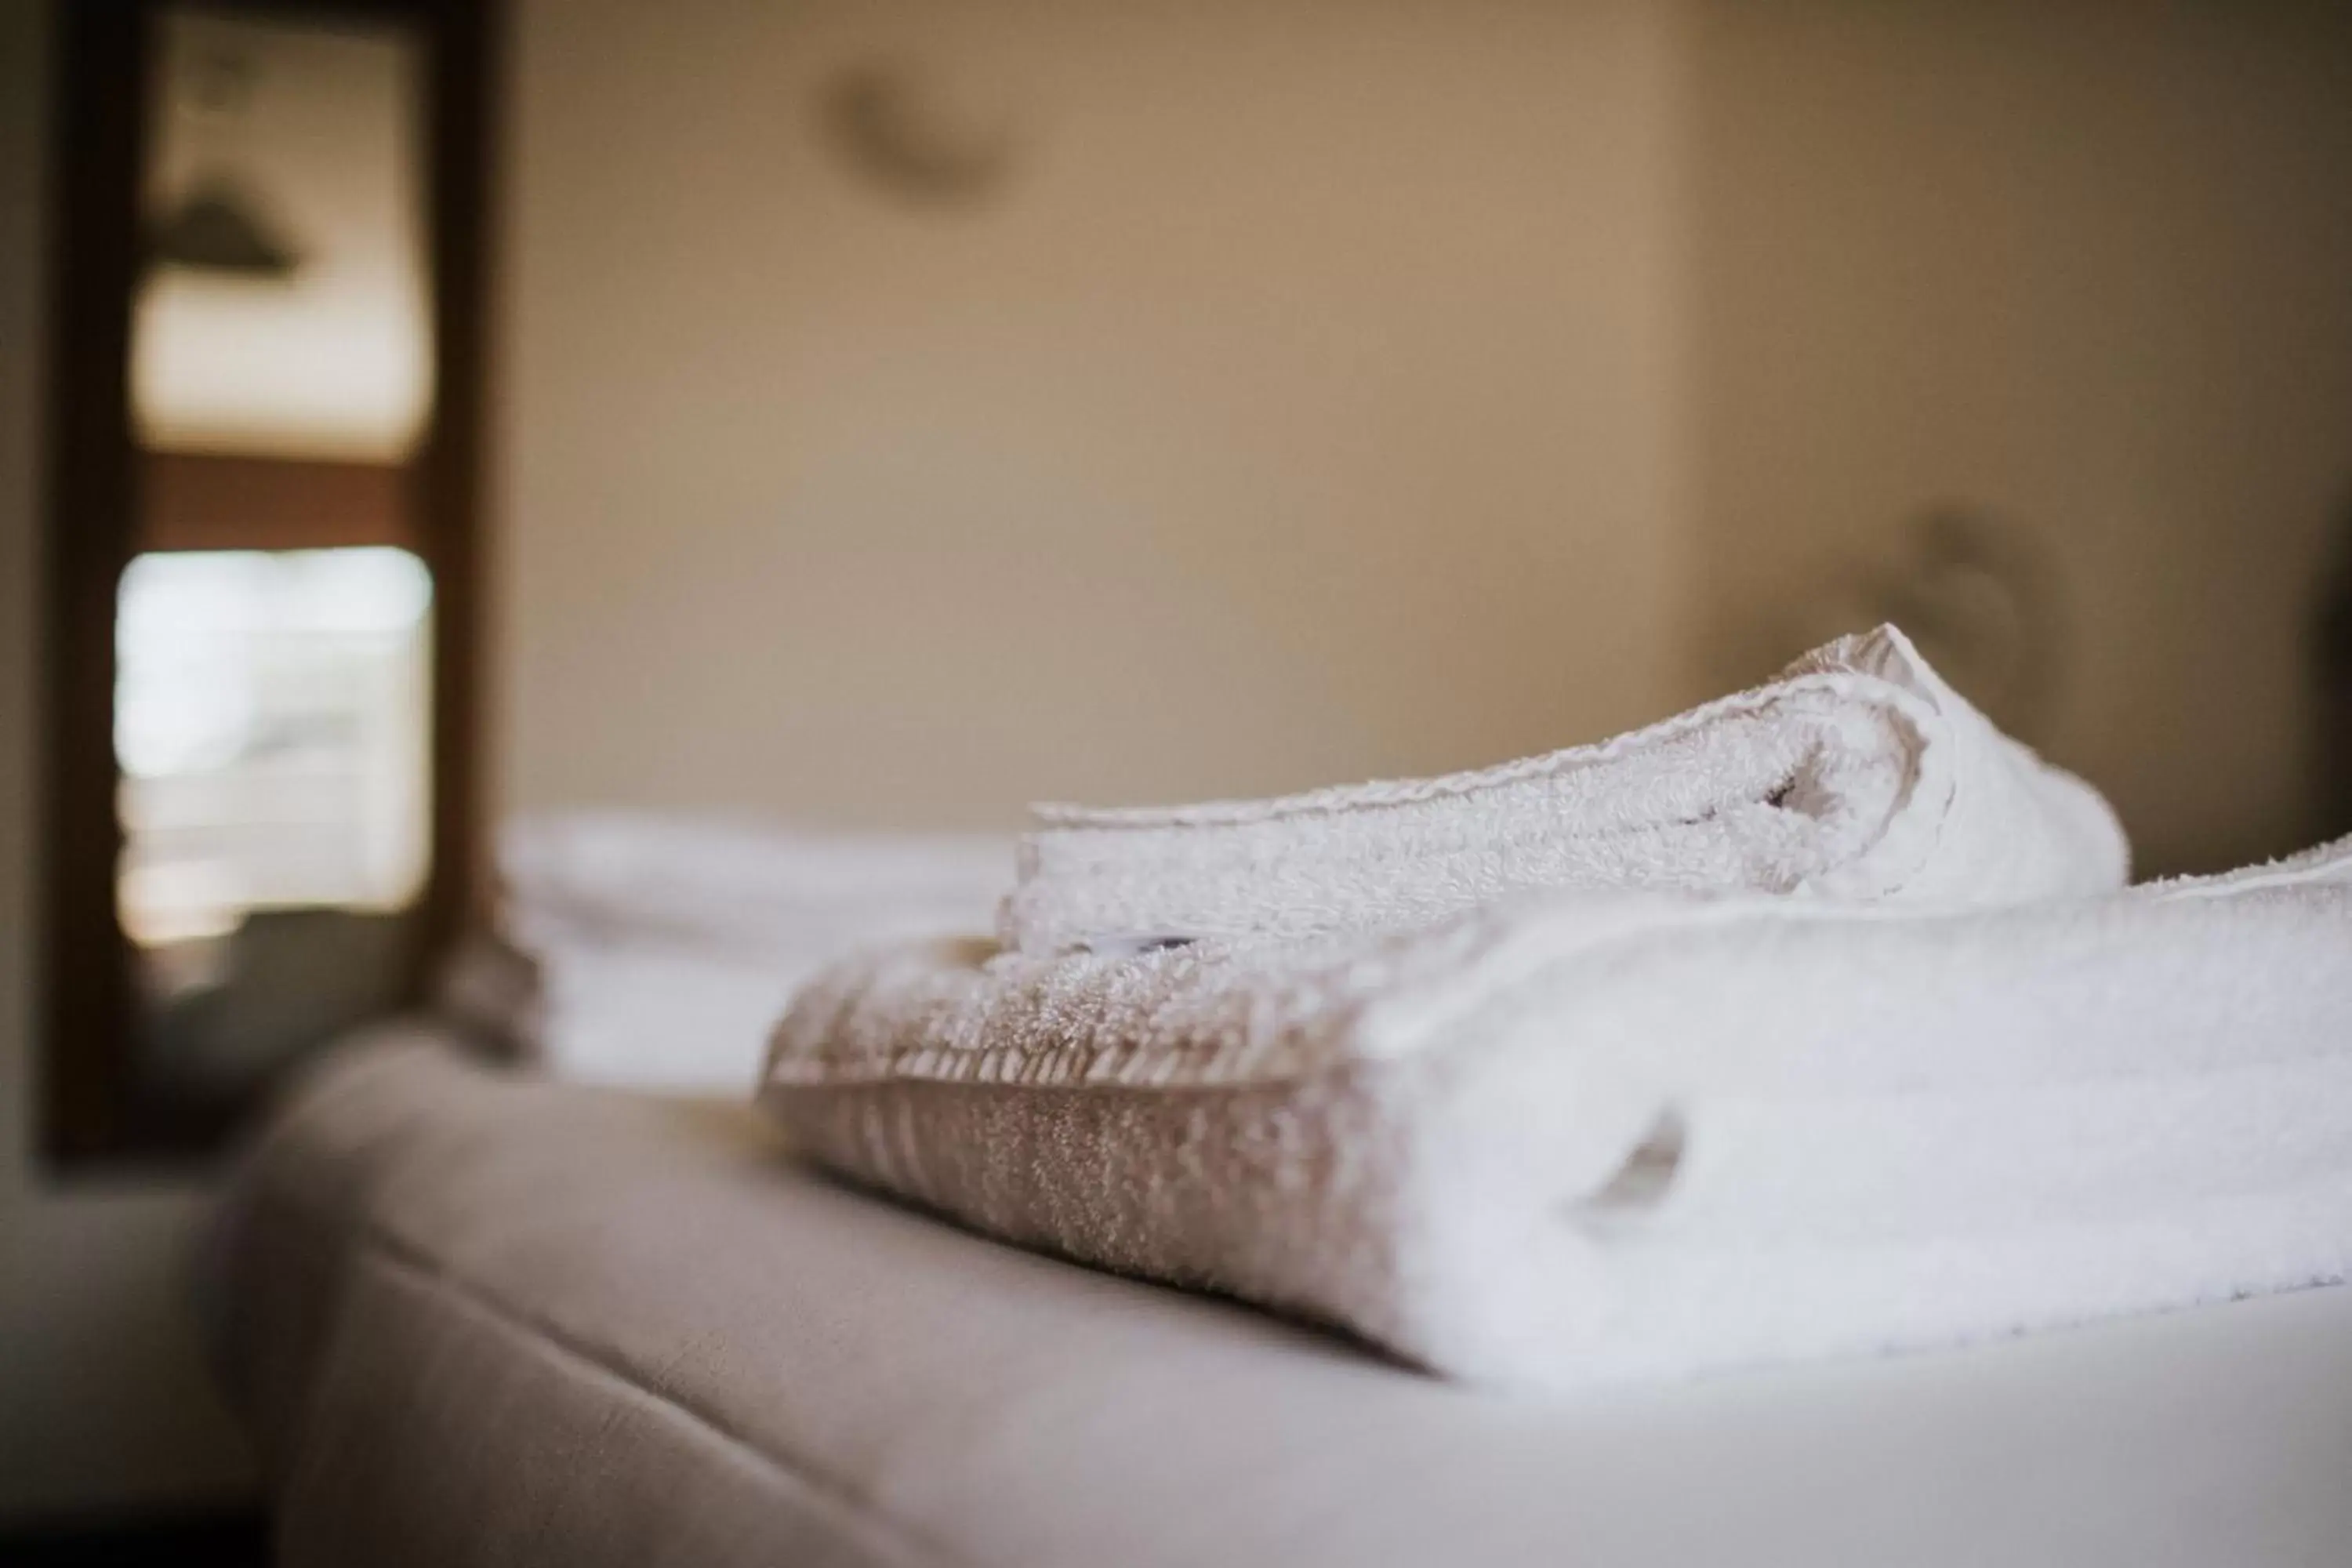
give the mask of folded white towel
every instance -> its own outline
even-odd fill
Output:
[[[1040,828],[1023,842],[1020,886],[1006,902],[1000,931],[1006,944],[1030,953],[1129,948],[1172,937],[1300,937],[1414,929],[1529,889],[1592,889],[1787,892],[1986,904],[2111,889],[2123,883],[2128,852],[2114,816],[2095,792],[2003,735],[1938,678],[1895,627],[1884,626],[1816,650],[1772,683],[1611,742],[1444,778],[1328,789],[1292,797],[1160,809],[1038,808]]]
[[[1482,1382],[1555,1386],[1948,1342],[2341,1279],[2352,1256],[2352,839],[2292,862],[2223,878],[1991,911],[1654,894],[1553,894],[1469,914],[1426,932],[1042,958],[971,944],[914,948],[842,967],[806,988],[778,1031],[762,1099],[818,1160],[1005,1237],[1122,1270],[1215,1289],[1345,1325],[1423,1365]]]
[[[567,813],[520,819],[503,828],[498,845],[502,929],[525,946],[651,942],[697,952],[793,964],[837,956],[846,936],[852,943],[984,929],[1013,860],[1012,843],[997,835],[823,831],[745,820],[607,811]]]
[[[767,1038],[800,983],[845,953],[875,944],[986,928],[1013,858],[1009,839],[989,836],[817,833],[740,822],[605,812],[525,819],[507,826],[498,842],[501,889],[494,930],[464,949],[443,980],[442,1003],[457,1018],[562,1078],[678,1093],[747,1097],[756,1086]]]
[[[756,1087],[764,1043],[801,983],[819,963],[767,967],[646,942],[622,942],[602,946],[551,946],[529,954],[489,938],[467,944],[443,982],[442,1004],[457,1021],[526,1063],[562,1079],[675,1095],[745,1100]]]

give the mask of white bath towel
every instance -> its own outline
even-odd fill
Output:
[[[2235,876],[1989,911],[1651,894],[1552,894],[1466,915],[1426,932],[1042,958],[971,944],[917,948],[837,969],[805,989],[778,1033],[762,1098],[821,1162],[1004,1237],[1118,1269],[1217,1290],[1341,1324],[1429,1368],[1492,1384],[1556,1387],[1948,1342],[2341,1279],[2352,1254],[2352,839],[2294,861]]]
[[[443,980],[442,1001],[455,1016],[559,1077],[639,1089],[744,1099],[755,1089],[767,1038],[800,984],[835,958],[874,944],[987,928],[1013,859],[1011,840],[997,836],[819,832],[740,821],[600,811],[519,819],[502,829],[498,847],[499,886],[494,930],[466,947]]]
[[[1591,889],[1772,892],[1989,904],[2116,889],[2127,872],[2125,837],[2098,794],[2001,734],[1935,674],[1897,629],[1886,626],[1813,652],[1774,682],[1610,742],[1444,778],[1328,789],[1281,799],[1152,809],[1038,808],[1039,829],[1024,841],[1020,886],[1005,904],[1001,936],[1025,952],[1130,948],[1170,938],[1260,936],[1292,938],[1415,929],[1530,889]]]

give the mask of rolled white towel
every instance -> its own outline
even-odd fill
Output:
[[[1023,1244],[1341,1323],[1425,1367],[1486,1383],[1553,1387],[1962,1342],[2031,1328],[2341,1279],[2352,1257],[2352,839],[2294,861],[2225,878],[1995,910],[1652,894],[1551,894],[1467,915],[1427,931],[1284,944],[1211,942],[1128,955],[1030,956],[974,944],[920,946],[840,967],[805,988],[776,1035],[762,1099],[816,1159]]]
[[[2127,875],[2126,842],[2097,792],[2002,734],[1937,676],[1892,626],[1837,641],[1797,662],[1777,681],[1607,742],[1441,778],[1362,784],[1262,801],[1114,810],[1041,805],[999,925],[1004,943],[1028,952],[1129,949],[1171,939],[1318,936],[1414,929],[1530,889],[1597,889],[1772,892],[1984,904],[2114,889]]]

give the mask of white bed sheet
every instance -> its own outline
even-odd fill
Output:
[[[2352,1556],[2352,1290],[2325,1289],[1937,1354],[1545,1401],[1478,1395],[1395,1367],[1354,1346],[1225,1304],[1103,1275],[996,1245],[803,1173],[750,1111],[659,1100],[488,1072],[420,1032],[356,1046],[315,1076],[272,1126],[224,1207],[208,1279],[224,1365],[271,1456],[287,1564],[908,1563],[1022,1565],[1457,1563],[2273,1565],[2340,1564]]]

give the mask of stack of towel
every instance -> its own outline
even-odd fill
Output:
[[[1052,813],[1028,844],[995,941],[917,943],[841,964],[805,986],[776,1033],[763,1097],[815,1157],[854,1176],[1031,1246],[1339,1322],[1432,1369],[1491,1383],[1555,1387],[1974,1339],[2020,1329],[2340,1279],[2352,1250],[2352,842],[2253,873],[2125,891],[2122,837],[2097,795],[1996,733],[1887,628],[1816,653],[1775,684],[1606,745],[1454,778],[1161,813]]]
[[[576,1079],[670,1092],[744,1097],[755,1087],[768,1036],[799,984],[831,963],[861,947],[973,929],[991,918],[1013,855],[1007,839],[987,836],[816,833],[753,823],[621,813],[582,813],[521,819],[502,830],[498,847],[499,889],[493,930],[461,953],[443,982],[444,1003],[458,1019],[555,1074]]]

